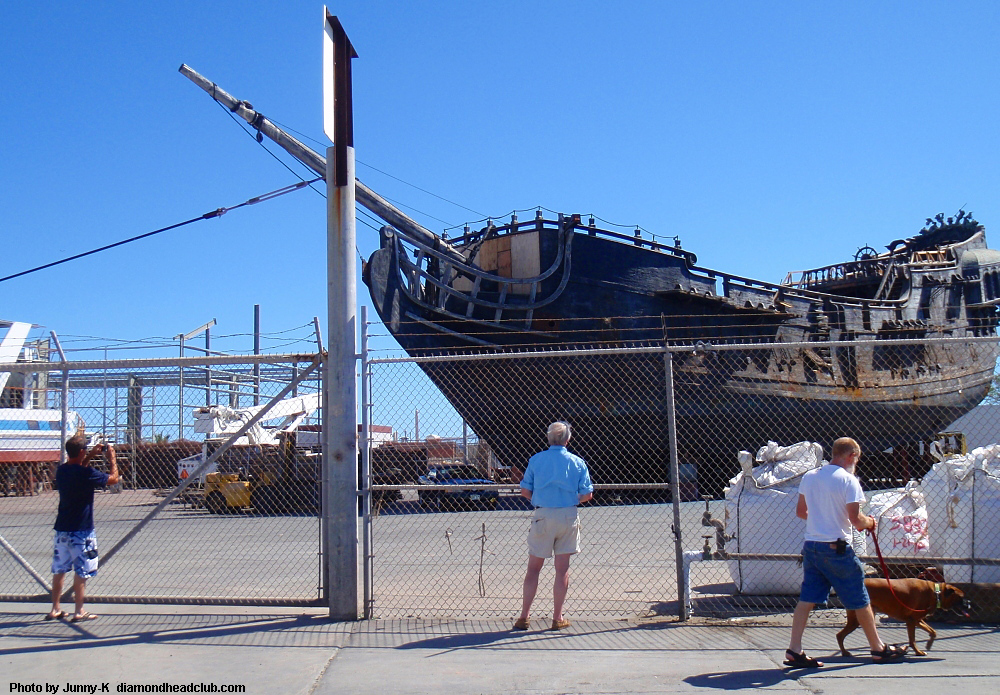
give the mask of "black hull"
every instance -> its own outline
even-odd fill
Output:
[[[492,447],[500,463],[521,471],[530,456],[546,446],[543,433],[553,420],[569,420],[575,428],[571,448],[588,462],[595,483],[626,484],[668,483],[670,479],[664,360],[662,353],[420,363],[424,371],[467,422]],[[755,452],[770,440],[786,445],[805,440],[821,442],[827,450],[837,437],[853,436],[867,452],[879,452],[929,439],[974,407],[986,393],[987,385],[968,389],[966,399],[945,404],[916,406],[909,402],[863,402],[745,395],[728,389],[709,393],[676,382],[675,403],[679,464],[694,464],[699,488],[703,494],[718,494],[739,470],[737,455],[740,450]],[[666,499],[667,492],[645,493],[642,498]]]
[[[550,268],[519,286],[495,276],[466,281],[462,291],[445,261],[420,266],[425,249],[411,262],[400,242],[388,234],[365,268],[365,279],[380,317],[406,352],[414,357],[616,347],[687,346],[673,358],[679,463],[697,466],[701,492],[717,494],[738,470],[737,453],[775,441],[783,445],[809,440],[828,446],[839,436],[854,436],[866,451],[877,452],[929,439],[979,403],[988,391],[998,355],[995,343],[924,343],[929,338],[995,335],[995,306],[983,302],[978,284],[966,282],[944,285],[957,271],[936,266],[896,277],[891,266],[882,280],[855,275],[892,298],[883,301],[794,290],[696,268],[690,254],[646,248],[567,228],[561,219],[559,228],[532,227],[539,268]],[[664,356],[662,351],[583,356],[420,362],[421,367],[473,430],[489,444],[502,464],[521,470],[530,456],[545,446],[544,431],[551,421],[564,418],[575,426],[572,447],[589,462],[595,484],[664,483],[669,482]],[[983,242],[976,247],[978,258],[999,261]],[[884,344],[890,339],[914,339],[910,345]],[[711,345],[746,346],[724,351]],[[852,291],[876,291],[861,285]]]

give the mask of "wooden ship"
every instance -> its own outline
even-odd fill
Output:
[[[673,364],[679,461],[696,467],[700,490],[717,494],[738,469],[736,454],[773,441],[785,444],[808,440],[826,444],[848,433],[874,453],[928,439],[977,405],[988,392],[997,362],[997,345],[990,341],[926,342],[930,339],[995,336],[1000,295],[1000,253],[987,247],[983,226],[963,211],[951,219],[939,214],[914,236],[890,242],[883,253],[866,246],[848,261],[789,275],[782,283],[770,283],[709,269],[677,242],[670,244],[600,228],[593,219],[571,214],[494,221],[450,239],[424,228],[359,181],[356,201],[386,222],[380,231],[380,248],[364,263],[363,278],[381,320],[409,356],[495,354],[602,347],[688,346]],[[664,483],[669,481],[663,351],[482,361],[432,361],[419,364],[472,429],[490,444],[501,465],[520,469],[544,443],[542,433],[549,422],[562,418],[574,424],[573,448],[588,461],[595,483]],[[188,67],[181,73],[321,176],[326,172],[324,158]]]

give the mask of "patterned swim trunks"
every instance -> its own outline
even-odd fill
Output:
[[[83,579],[89,579],[97,575],[98,565],[98,552],[96,534],[94,530],[75,532],[56,532],[53,544],[53,558],[51,568],[52,574],[61,574],[72,570]]]

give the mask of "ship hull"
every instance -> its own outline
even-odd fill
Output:
[[[996,322],[980,313],[975,332],[964,314],[955,321],[955,294],[942,306],[922,301],[919,320],[908,320],[903,301],[886,308],[854,300],[842,302],[726,276],[720,290],[716,274],[693,267],[689,259],[573,231],[570,235],[537,233],[538,267],[561,267],[530,290],[501,305],[506,287],[476,283],[480,294],[443,293],[426,280],[421,285],[396,239],[387,239],[366,265],[365,276],[377,311],[403,349],[413,357],[441,356],[418,364],[473,430],[490,445],[501,464],[520,471],[529,457],[543,447],[547,423],[561,418],[574,424],[573,448],[589,462],[595,484],[666,484],[669,467],[665,363],[663,350],[571,357],[501,358],[501,352],[556,349],[682,347],[672,358],[679,463],[696,467],[701,491],[716,495],[738,470],[737,453],[775,441],[784,445],[809,439],[827,447],[839,436],[854,436],[866,451],[882,451],[931,438],[981,401],[989,389],[997,357],[996,344],[960,341],[927,344],[923,339],[992,333]],[[484,354],[483,360],[448,360],[446,355]],[[884,344],[880,340],[916,338],[912,345]],[[552,297],[526,309],[535,296]],[[493,301],[484,307],[473,303],[484,296]]]
[[[544,435],[548,423],[567,419],[575,426],[572,448],[588,462],[595,484],[665,484],[669,482],[669,444],[664,356],[646,353],[571,357],[544,357],[420,363],[423,370],[473,429],[490,444],[501,464],[521,471],[529,457],[546,446]],[[801,441],[817,441],[828,447],[836,438],[849,435],[857,439],[868,453],[928,440],[977,404],[987,392],[991,373],[965,379],[963,391],[922,403],[911,398],[862,401],[856,398],[807,398],[744,393],[738,384],[710,391],[675,380],[675,413],[679,464],[697,472],[698,487],[703,493],[717,494],[739,470],[736,453],[742,450],[755,452],[769,441],[789,444]],[[666,490],[637,495],[644,499],[666,499]]]

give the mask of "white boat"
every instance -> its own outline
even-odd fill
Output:
[[[60,460],[65,440],[85,428],[82,418],[74,411],[66,411],[66,425],[63,429],[63,413],[60,409],[35,408],[34,398],[24,382],[17,378],[12,379],[12,372],[0,372],[0,402],[23,406],[0,408],[0,488],[7,494],[12,491],[19,494],[33,494],[46,476],[43,467],[53,468]],[[24,345],[34,324],[20,322],[0,321],[0,329],[7,329],[0,346],[0,364],[34,360],[38,357],[35,350]]]

